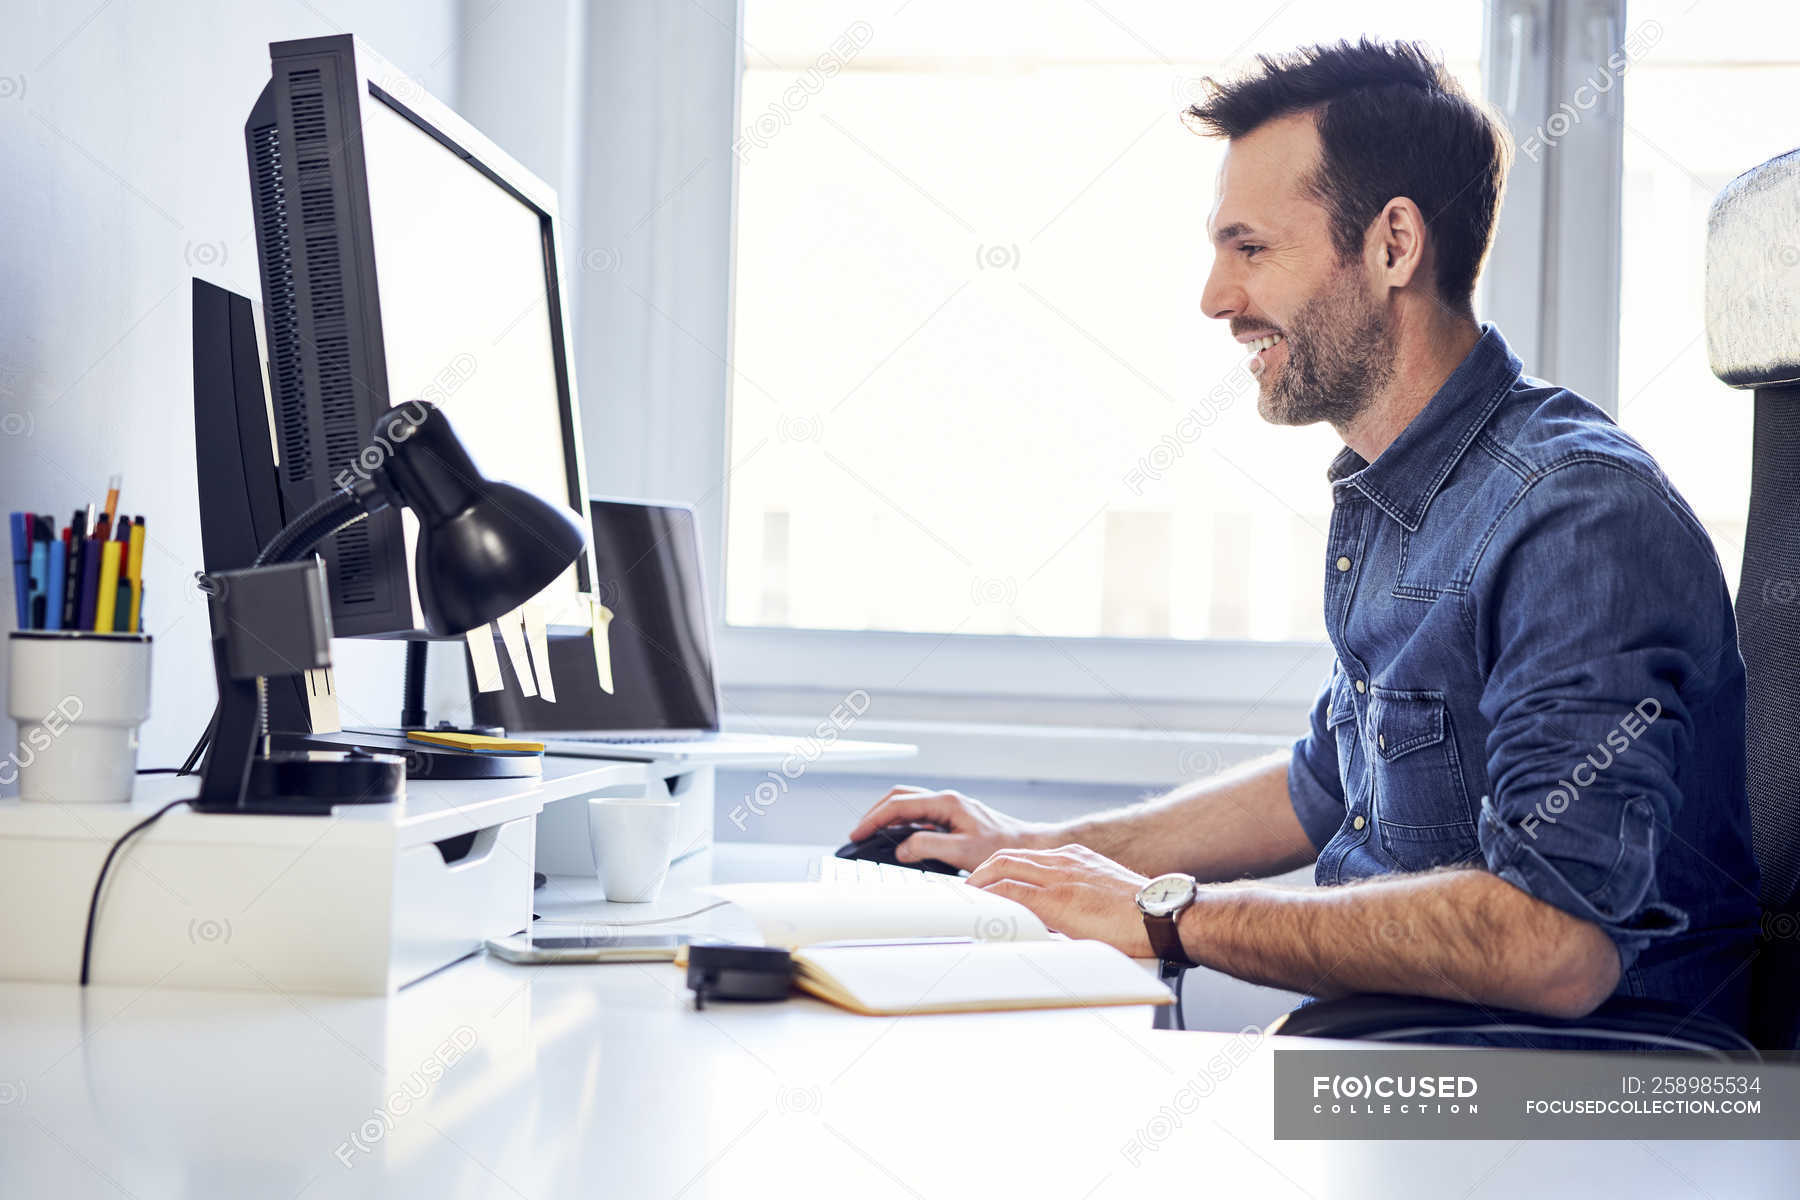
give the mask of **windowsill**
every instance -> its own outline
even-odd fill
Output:
[[[834,763],[827,757],[809,770],[834,775],[1018,781],[1167,788],[1290,747],[1294,738],[1286,735],[1195,730],[1165,731],[1048,724],[1017,724],[930,720],[878,720],[865,718],[851,723],[835,736],[849,739],[908,743],[920,747],[917,758]],[[727,722],[737,731],[815,737],[820,721],[815,717],[764,714]]]

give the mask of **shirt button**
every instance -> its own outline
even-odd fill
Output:
[[[1366,685],[1365,681],[1359,679],[1354,682],[1355,690],[1359,693],[1366,693]]]
[[[1360,831],[1366,826],[1366,820],[1362,815],[1357,815],[1352,822],[1353,828]]]
[[[1378,744],[1379,748],[1385,750],[1385,735],[1378,735]]]
[[[1352,560],[1346,556],[1339,556],[1336,560],[1335,564],[1336,568],[1339,572],[1346,572],[1352,567]]]

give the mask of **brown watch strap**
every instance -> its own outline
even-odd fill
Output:
[[[1186,953],[1181,941],[1177,926],[1179,911],[1176,915],[1160,916],[1144,915],[1144,922],[1151,946],[1159,959],[1187,967],[1198,966]]]

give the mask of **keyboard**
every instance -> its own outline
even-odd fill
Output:
[[[867,885],[888,884],[909,884],[913,885],[959,881],[959,877],[865,860],[840,859],[833,854],[814,858],[809,864],[808,877],[810,881],[837,884]]]
[[[710,735],[703,733],[690,733],[670,735],[642,734],[601,735],[565,734],[550,735],[559,740],[573,742],[583,742],[607,744],[656,744],[700,741],[705,739]]]

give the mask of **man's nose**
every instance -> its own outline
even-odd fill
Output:
[[[1232,278],[1224,255],[1216,255],[1201,296],[1201,307],[1206,316],[1215,319],[1228,319],[1244,312],[1246,298],[1240,285]]]

